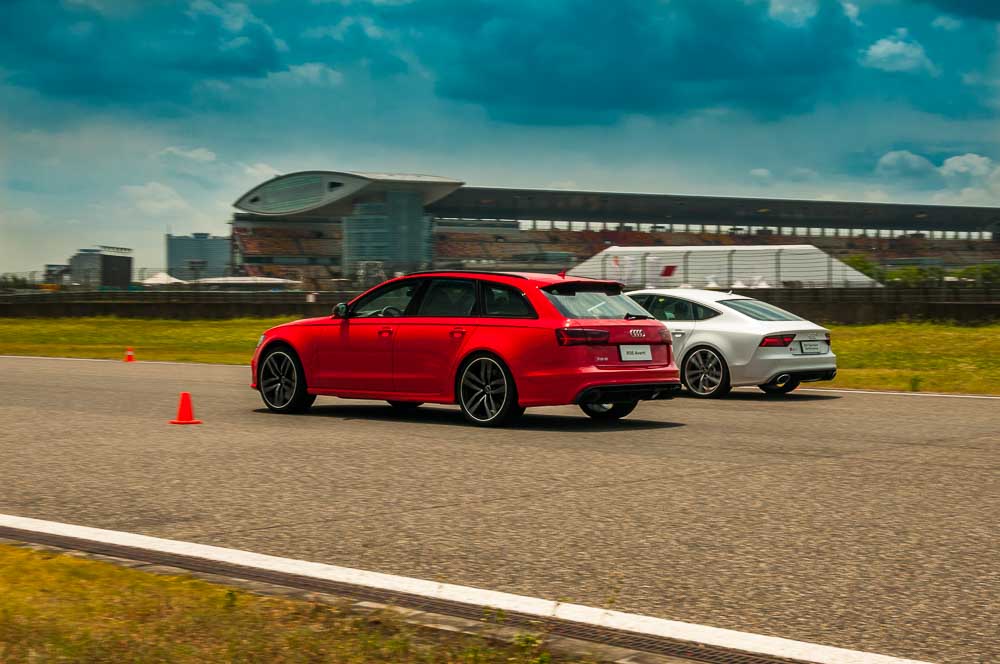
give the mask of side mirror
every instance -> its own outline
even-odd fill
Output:
[[[332,318],[347,318],[348,312],[348,307],[346,303],[341,302],[334,306],[332,313]]]

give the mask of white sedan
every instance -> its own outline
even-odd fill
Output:
[[[724,396],[735,386],[757,386],[767,394],[787,394],[804,382],[831,380],[836,376],[836,357],[831,351],[829,330],[763,301],[729,293],[685,288],[681,289],[649,289],[631,292],[629,296],[666,325],[672,334],[674,354],[684,384],[693,396],[707,398]]]

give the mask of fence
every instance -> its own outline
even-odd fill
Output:
[[[354,290],[318,292],[238,292],[153,290],[155,291],[31,292],[0,295],[0,317],[55,317],[114,316],[130,318],[163,318],[184,320],[287,316],[296,317],[328,315],[336,303],[347,300],[358,293]],[[749,289],[735,292],[770,302],[812,320],[834,323],[875,323],[903,319],[956,321],[962,323],[990,322],[1000,319],[1000,288],[943,287],[939,288],[813,288]]]

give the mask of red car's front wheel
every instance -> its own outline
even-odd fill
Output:
[[[524,409],[519,407],[513,378],[506,366],[499,359],[487,354],[478,354],[466,360],[459,372],[457,384],[457,400],[467,421],[478,426],[500,426],[523,413]]]
[[[293,351],[283,345],[268,350],[261,356],[258,380],[258,386],[262,399],[269,410],[281,413],[299,413],[309,409],[316,397],[308,393],[303,370],[301,364]]]

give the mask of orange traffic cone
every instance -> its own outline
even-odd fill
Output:
[[[170,421],[169,424],[202,424],[201,420],[194,419],[190,392],[181,392],[176,419]]]
[[[127,347],[126,350],[125,355],[123,359],[124,362],[136,362],[134,352],[132,347]]]

